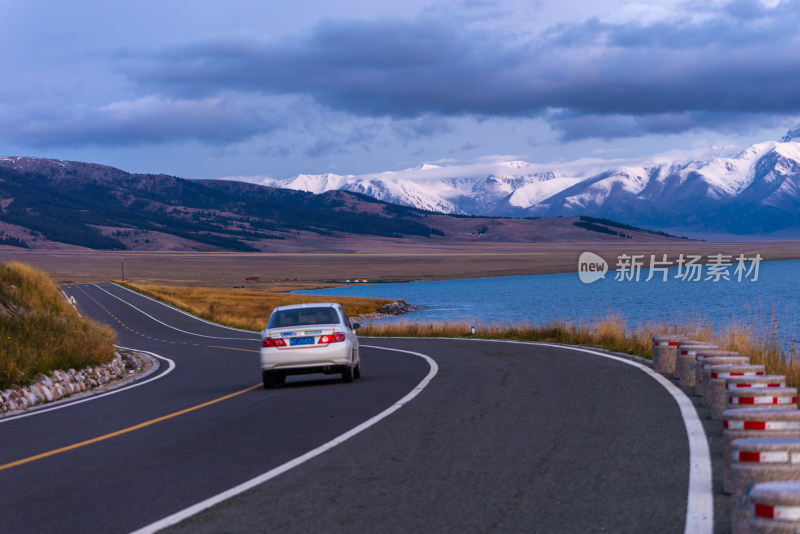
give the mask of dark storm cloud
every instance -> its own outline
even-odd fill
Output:
[[[432,138],[453,132],[454,128],[448,120],[440,116],[433,116],[427,115],[412,119],[408,119],[394,122],[393,127],[395,131],[405,139],[417,139]]]
[[[638,137],[646,135],[663,135],[678,134],[697,129],[704,125],[712,125],[716,131],[732,134],[765,126],[778,126],[780,122],[773,117],[758,113],[726,112],[719,113],[711,112],[686,112],[640,115],[627,115],[613,114],[603,115],[565,111],[547,113],[546,120],[559,131],[563,140],[570,141],[588,138],[607,138]]]
[[[462,28],[443,18],[421,18],[417,20],[329,21],[317,27],[311,35],[291,41],[269,42],[245,41],[211,42],[129,59],[124,64],[128,74],[152,90],[194,98],[224,91],[308,95],[324,106],[362,116],[413,118],[425,116],[543,117],[567,138],[624,136],[630,134],[680,132],[703,127],[713,128],[730,114],[740,112],[770,116],[800,112],[800,43],[795,30],[800,22],[800,6],[794,0],[770,9],[754,0],[739,0],[717,7],[700,4],[687,5],[679,18],[649,23],[608,23],[593,19],[577,24],[553,27],[535,40],[520,41],[517,36]],[[594,124],[605,116],[609,121],[606,128],[590,127],[582,134],[578,124]]]
[[[405,139],[426,139],[452,132],[452,118],[541,117],[565,140],[675,134],[701,129],[730,130],[744,117],[750,126],[800,112],[800,0],[785,0],[772,9],[755,0],[735,0],[722,5],[700,1],[685,4],[669,18],[652,21],[611,22],[595,19],[555,26],[531,38],[522,27],[514,34],[481,24],[473,18],[448,16],[446,11],[431,9],[418,19],[328,20],[306,35],[276,40],[249,38],[212,39],[146,53],[126,48],[109,59],[114,69],[135,83],[129,99],[102,105],[78,104],[52,96],[42,102],[27,94],[0,103],[0,139],[40,146],[158,144],[190,140],[217,144],[234,143],[286,127],[306,115],[301,129],[320,138],[308,151],[318,154],[332,153],[344,143],[367,143],[352,137],[368,128],[364,120],[329,131],[314,123],[323,119],[303,107],[333,110],[337,120],[347,122],[349,114],[367,119],[391,117],[391,130]],[[282,106],[280,96],[298,97],[294,108]],[[489,9],[497,4],[466,0]],[[370,130],[365,140],[378,135]]]
[[[476,106],[504,108],[501,100],[491,104],[476,94],[493,84],[482,77],[506,64],[518,65],[522,58],[503,58],[509,54],[516,55],[518,51],[503,51],[503,43],[496,36],[463,33],[439,20],[404,21],[384,20],[372,22],[350,21],[331,21],[321,26],[305,40],[277,43],[233,42],[216,42],[183,48],[129,63],[131,75],[151,87],[190,96],[205,95],[228,89],[284,94],[309,94],[319,102],[338,109],[364,115],[417,116],[427,110],[447,114],[470,113]]]

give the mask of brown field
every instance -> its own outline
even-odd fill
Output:
[[[612,228],[613,232],[623,233],[624,237],[620,235],[591,231],[575,226],[578,217],[562,217],[538,219],[505,219],[478,217],[459,217],[442,214],[426,214],[416,221],[441,231],[446,235],[390,237],[366,234],[315,232],[307,230],[275,232],[282,239],[267,239],[247,240],[248,244],[265,253],[371,253],[392,254],[409,251],[424,253],[488,251],[497,252],[511,252],[525,249],[528,244],[538,245],[589,242],[602,244],[681,241],[676,238],[658,235],[642,230]],[[164,232],[133,230],[128,227],[97,226],[101,233],[120,239],[129,251],[210,252],[220,250],[210,245]],[[30,230],[0,221],[0,232],[23,240],[34,250],[82,250],[78,246],[61,243],[34,236]],[[358,201],[353,197],[348,197],[349,209],[358,212],[384,211],[383,205]]]
[[[390,281],[414,281],[570,272],[575,272],[580,252],[591,251],[604,257],[612,268],[621,253],[646,255],[669,253],[673,260],[679,253],[708,255],[722,253],[734,256],[743,253],[749,257],[759,253],[765,261],[800,258],[800,241],[750,242],[709,242],[662,240],[651,242],[491,243],[473,243],[434,248],[418,245],[405,245],[402,240],[395,240],[394,253],[258,253],[131,251],[114,252],[87,250],[29,250],[0,246],[0,262],[20,261],[42,270],[60,282],[97,282],[122,279],[123,263],[126,280],[150,284],[227,288],[240,287],[268,289],[274,291],[322,287],[334,281],[360,279]],[[258,281],[245,281],[256,276]]]

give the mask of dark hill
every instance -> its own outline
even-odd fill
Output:
[[[301,231],[325,235],[343,233],[390,237],[443,235],[441,231],[428,226],[421,221],[423,214],[415,209],[399,209],[368,198],[340,192],[318,195],[236,182],[183,179],[165,175],[132,174],[107,166],[75,162],[29,158],[1,158],[0,164],[0,221],[30,230],[45,240],[98,249],[127,249],[130,234],[135,233],[145,239],[158,239],[164,234],[197,244],[199,249],[258,251],[264,240],[284,239]]]

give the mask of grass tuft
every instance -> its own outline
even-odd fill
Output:
[[[33,381],[37,375],[57,369],[82,368],[112,361],[114,355],[115,335],[109,327],[78,317],[75,311],[66,301],[57,285],[45,274],[21,263],[0,264],[0,390],[15,384],[24,385]]]

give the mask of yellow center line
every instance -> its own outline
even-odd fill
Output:
[[[95,443],[128,433],[167,420],[214,404],[234,397],[261,387],[261,383],[228,395],[176,412],[120,430],[91,439],[64,447],[5,464],[0,466],[0,471],[35,461]]]

